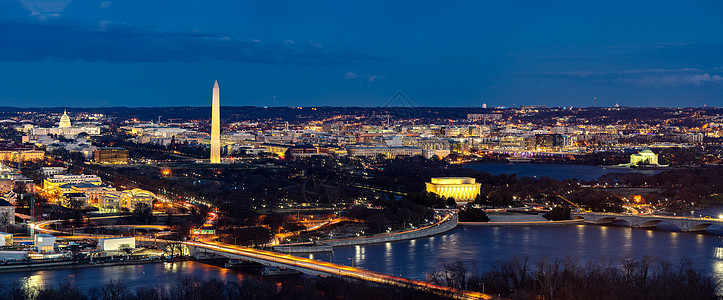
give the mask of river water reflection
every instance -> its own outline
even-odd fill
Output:
[[[335,248],[335,253],[307,254],[306,257],[350,265],[366,269],[409,278],[424,280],[427,274],[439,268],[441,263],[450,262],[460,259],[468,265],[473,266],[480,270],[486,270],[493,264],[507,260],[514,256],[528,255],[533,260],[544,254],[549,258],[572,256],[582,260],[617,259],[628,257],[638,258],[648,255],[660,258],[678,264],[683,257],[690,258],[698,268],[723,280],[723,261],[715,256],[717,247],[723,246],[721,239],[718,235],[638,229],[626,227],[587,225],[573,225],[558,227],[459,227],[447,233],[427,238],[391,243]]]
[[[37,286],[56,287],[68,281],[73,281],[80,289],[99,289],[110,280],[119,280],[132,290],[141,286],[161,287],[169,290],[179,278],[186,276],[205,278],[217,278],[224,281],[237,281],[249,276],[239,272],[199,262],[185,261],[186,262],[162,263],[87,268],[7,273],[0,274],[0,282],[7,284],[17,281],[26,281],[26,285]]]
[[[416,279],[424,280],[427,274],[439,268],[440,264],[460,259],[471,267],[475,265],[478,270],[486,270],[493,264],[507,260],[514,256],[527,255],[533,260],[542,255],[552,258],[570,255],[582,260],[613,259],[650,255],[678,264],[683,257],[689,257],[698,268],[723,280],[723,261],[719,258],[723,252],[718,247],[723,246],[721,239],[718,235],[639,229],[624,227],[588,225],[572,225],[556,227],[459,227],[447,233],[431,237],[390,243],[335,248],[333,253],[319,253],[302,255],[310,258],[358,267],[374,271]],[[158,286],[169,288],[182,276],[211,277],[227,281],[241,280],[248,275],[235,271],[196,262],[184,262],[171,264],[156,264],[26,272],[0,274],[0,282],[6,283],[26,279],[32,284],[51,286],[60,284],[67,280],[74,280],[77,286],[84,289],[98,288],[111,279],[121,280],[132,289],[138,286]]]

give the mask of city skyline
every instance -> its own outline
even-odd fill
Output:
[[[251,297],[247,273],[260,275],[253,285],[273,287],[274,276],[300,276],[307,294],[329,295],[326,282],[338,280],[376,287],[384,297],[361,296],[353,299],[393,299],[414,294],[476,299],[511,298],[517,293],[542,298],[548,291],[530,276],[517,290],[495,283],[509,280],[496,264],[523,255],[531,275],[549,271],[548,260],[573,262],[550,277],[564,278],[566,272],[577,272],[573,279],[602,269],[592,264],[577,268],[574,261],[588,261],[603,257],[620,257],[621,267],[605,267],[609,276],[593,280],[615,297],[644,290],[624,267],[626,263],[644,265],[654,256],[651,272],[667,272],[644,283],[667,287],[653,292],[640,292],[639,299],[686,299],[711,299],[720,294],[723,275],[714,268],[723,258],[720,236],[723,232],[723,108],[561,108],[530,106],[502,109],[463,108],[241,107],[219,107],[219,82],[213,82],[211,107],[48,109],[0,109],[0,236],[13,251],[4,251],[4,282],[34,280],[46,287],[64,278],[75,279],[78,299],[92,299],[95,287],[112,285],[143,291],[150,281],[185,289],[224,279],[230,288],[216,288],[246,293],[226,298],[279,299],[279,291]],[[577,299],[593,298],[600,291],[585,280],[568,280],[556,295]],[[167,265],[177,265],[205,282],[182,281]],[[471,270],[462,285],[445,279],[452,269]],[[117,268],[118,262],[142,273],[142,278],[126,276],[128,268]],[[676,271],[681,257],[694,257],[679,264],[689,270]],[[678,283],[692,279],[701,284],[692,287]],[[118,288],[118,298],[135,299]],[[333,288],[345,297],[358,294]],[[216,265],[204,261],[211,254]],[[87,266],[97,271],[80,273]],[[300,289],[286,293],[300,296]]]
[[[0,78],[0,105],[30,107],[190,106],[207,100],[207,82],[218,77],[225,88],[225,103],[230,106],[386,106],[399,90],[417,107],[452,106],[462,107],[539,105],[584,107],[591,106],[723,106],[723,59],[719,54],[723,46],[723,22],[717,15],[722,4],[711,1],[677,4],[651,2],[590,4],[563,2],[553,4],[524,1],[512,3],[463,2],[455,4],[369,3],[236,3],[222,0],[212,5],[187,2],[150,4],[133,1],[100,1],[84,3],[69,1],[0,0],[0,21],[5,29],[0,34],[6,45],[0,51],[0,67],[7,71]]]
[[[721,1],[474,1],[278,1],[0,0],[0,185],[0,284],[0,299],[346,299],[723,299],[723,22]]]

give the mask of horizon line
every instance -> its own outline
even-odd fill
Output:
[[[693,108],[702,109],[714,109],[723,108],[723,106],[617,106],[557,106],[535,105],[503,106],[499,106],[483,108],[478,106],[386,106],[332,106],[328,105],[314,106],[266,106],[244,105],[239,106],[231,105],[222,105],[219,107],[238,108],[246,108],[250,107],[264,109],[293,108],[377,108],[413,109],[426,108],[467,108],[493,110],[516,109],[527,107],[534,107],[540,109],[570,109],[619,108],[654,108],[659,109],[663,108],[668,109],[689,109]],[[79,109],[107,109],[122,108],[131,109],[164,108],[211,108],[211,105],[207,106],[86,106],[88,107],[78,106],[27,107],[5,106],[0,106],[0,109]]]

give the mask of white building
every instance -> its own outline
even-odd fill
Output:
[[[53,252],[54,250],[54,246],[56,239],[56,237],[52,235],[48,234],[37,234],[35,237],[35,245],[38,249],[39,251],[44,252]]]
[[[98,149],[97,147],[88,142],[84,142],[80,143],[72,143],[65,146],[65,149],[69,151],[71,153],[81,153],[84,157],[85,159],[89,159],[93,157],[93,155],[94,151]]]
[[[67,169],[64,167],[42,167],[41,169],[41,173],[46,177],[53,175],[64,174],[66,173]]]
[[[645,150],[638,152],[640,153],[632,154],[630,157],[630,165],[648,164],[649,165],[658,165],[658,155],[654,153],[650,150],[649,149],[645,149]]]
[[[70,119],[65,111],[61,118],[58,127],[44,128],[32,126],[33,127],[25,127],[24,130],[29,130],[31,135],[61,135],[67,137],[74,137],[81,133],[86,133],[90,135],[100,135],[101,131],[99,126],[90,126],[86,125],[80,126],[72,126]]]
[[[346,148],[350,156],[356,156],[375,157],[378,155],[383,155],[391,159],[395,158],[398,156],[410,156],[422,155],[422,149],[417,147],[369,147],[351,146]]]
[[[59,139],[54,139],[46,135],[31,135],[28,142],[35,144],[37,147],[48,146],[54,144],[60,143]]]
[[[3,245],[8,246],[12,246],[13,244],[13,235],[10,233],[0,232],[0,241],[2,244]]]
[[[165,138],[169,139],[175,136],[177,136],[188,131],[187,129],[175,127],[168,127],[156,125],[152,125],[143,124],[143,125],[130,128],[131,133],[139,136],[143,136],[159,138]]]
[[[443,150],[431,150],[423,149],[423,156],[428,159],[430,159],[435,156],[442,158],[448,157],[451,151],[449,149]]]
[[[136,242],[134,237],[123,237],[119,238],[114,238],[98,239],[98,248],[103,251],[117,251],[125,249],[132,249],[136,247]]]
[[[58,174],[46,179],[47,182],[53,185],[73,184],[82,183],[90,183],[100,185],[102,182],[101,178],[96,175],[87,175],[83,174],[77,175],[66,175]]]

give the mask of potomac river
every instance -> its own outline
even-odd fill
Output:
[[[585,260],[612,259],[650,255],[677,263],[684,257],[690,258],[699,268],[723,281],[723,259],[715,257],[723,243],[719,235],[676,232],[658,230],[636,229],[625,227],[589,225],[571,225],[567,226],[539,227],[459,227],[446,233],[431,237],[388,243],[359,246],[337,247],[333,253],[316,253],[303,255],[310,258],[358,267],[404,277],[424,280],[427,274],[439,268],[441,263],[452,262],[458,258],[470,266],[482,270],[498,262],[508,260],[515,255],[527,255],[533,260],[543,254],[551,258],[569,255]],[[168,287],[183,276],[214,277],[224,280],[239,280],[250,275],[198,262],[182,262],[139,265],[25,272],[0,274],[0,282],[7,283],[25,279],[29,284],[44,285],[57,285],[67,280],[74,280],[79,288],[98,288],[111,279],[119,279],[131,288],[150,285]]]
[[[545,176],[560,180],[578,178],[576,179],[588,181],[598,179],[599,177],[608,173],[640,173],[648,175],[656,175],[664,170],[638,169],[630,169],[608,168],[598,166],[586,165],[561,164],[515,163],[473,163],[464,165],[465,167],[479,171],[487,172],[495,175],[504,174],[517,174],[518,177],[541,177]]]

